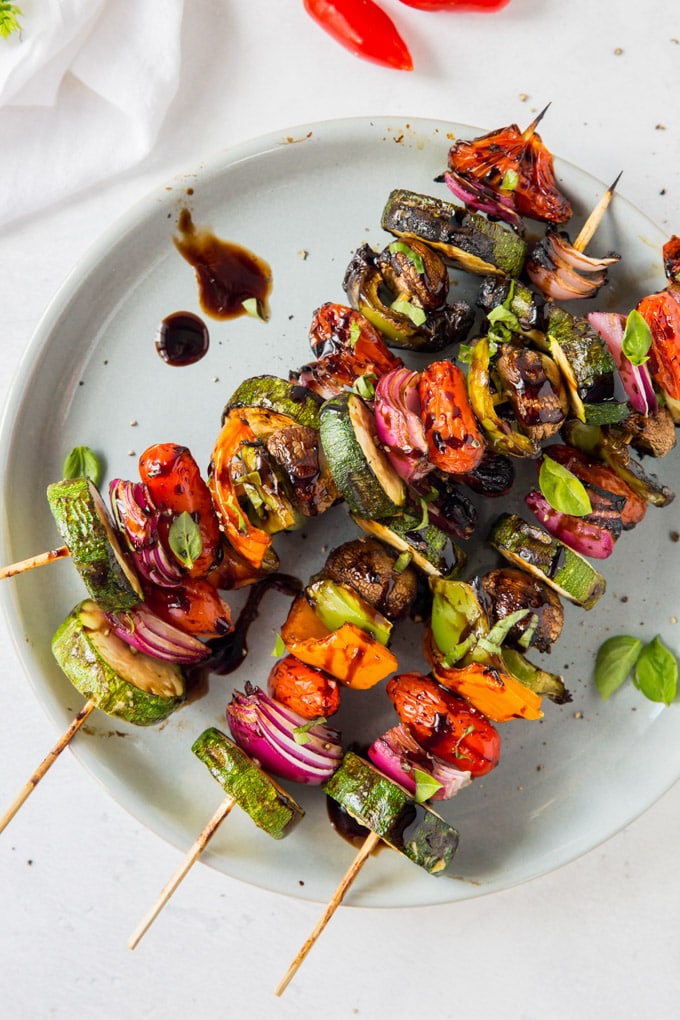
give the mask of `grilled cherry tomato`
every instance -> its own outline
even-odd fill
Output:
[[[139,467],[141,479],[146,485],[157,508],[174,518],[187,511],[199,527],[203,548],[188,571],[190,577],[203,577],[217,560],[221,547],[221,535],[217,518],[208,486],[201,476],[199,467],[187,447],[171,443],[161,443],[150,447],[140,456]]]
[[[652,334],[652,343],[649,353],[648,367],[655,382],[675,401],[680,400],[680,298],[668,289],[643,298],[636,308],[648,324]]]
[[[402,70],[413,70],[413,63],[409,50],[390,17],[372,0],[303,0],[306,12],[337,42],[355,55],[384,66]]]
[[[403,367],[403,361],[389,350],[381,333],[359,311],[342,304],[327,302],[318,308],[314,314],[309,331],[309,342],[317,361],[304,366],[296,375],[300,382],[326,399],[352,387],[357,378],[370,374],[380,377],[393,369]]]
[[[232,630],[230,609],[226,603],[221,599],[213,585],[206,580],[198,578],[188,578],[181,584],[172,588],[161,588],[155,585],[144,585],[145,602],[160,618],[185,632],[208,639],[222,636]]]
[[[471,141],[458,140],[450,147],[448,161],[450,170],[462,178],[483,184],[494,191],[502,190],[507,196],[511,196],[514,208],[519,215],[538,220],[556,223],[566,222],[572,215],[571,203],[557,188],[552,155],[535,130],[536,121],[523,132],[514,124],[501,128]]]
[[[491,11],[500,9],[508,4],[511,0],[401,0],[401,2],[411,7],[422,10],[487,10]]]
[[[269,695],[306,719],[328,718],[338,711],[340,704],[340,686],[335,680],[322,670],[306,664],[292,655],[287,655],[276,663],[268,676]]]
[[[424,749],[475,777],[485,775],[497,765],[500,757],[501,739],[496,729],[486,717],[459,697],[445,690],[433,680],[418,673],[405,673],[393,677],[387,684],[387,693],[394,705],[401,722]]]
[[[421,415],[425,430],[428,445],[430,462],[443,471],[455,474],[462,474],[473,470],[480,462],[484,453],[484,442],[475,417],[469,402],[465,377],[460,369],[450,361],[445,360],[432,363],[421,372],[418,390],[421,404]]]

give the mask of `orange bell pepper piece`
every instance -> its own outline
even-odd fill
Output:
[[[345,623],[333,631],[329,630],[318,616],[303,593],[295,599],[281,631],[281,639],[289,652],[305,663],[323,670],[345,686],[360,690],[371,688],[395,671],[398,666],[395,656],[371,635],[354,624]]]
[[[266,555],[272,544],[272,538],[263,530],[252,525],[240,508],[231,471],[231,459],[237,455],[242,444],[256,442],[256,436],[245,419],[235,415],[228,415],[217,438],[212,457],[212,468],[209,478],[209,486],[227,538],[231,546],[243,557],[257,569],[261,567]]]
[[[526,687],[511,675],[497,669],[491,665],[483,663],[472,663],[461,668],[453,667],[444,667],[435,664],[433,672],[438,683],[462,697],[493,722],[504,722],[516,718],[535,720],[543,717],[540,696]]]

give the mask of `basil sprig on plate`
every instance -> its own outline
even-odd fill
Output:
[[[617,635],[606,640],[598,650],[595,667],[595,683],[603,700],[607,700],[630,676],[635,687],[651,701],[670,704],[676,696],[678,668],[676,657],[663,643],[658,635],[647,643],[628,635]]]

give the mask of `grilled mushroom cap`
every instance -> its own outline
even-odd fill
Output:
[[[530,643],[540,652],[549,652],[562,630],[564,613],[562,605],[557,594],[536,578],[521,570],[510,568],[500,568],[491,571],[482,578],[481,584],[485,605],[492,624],[518,610],[529,609],[536,615],[538,621]],[[511,645],[518,644],[523,635],[532,624],[531,616],[527,616],[512,628],[505,641]]]
[[[505,388],[521,430],[527,435],[539,441],[549,438],[558,431],[565,419],[568,409],[568,401],[558,368],[548,356],[535,350],[507,343],[503,345],[496,366]]]
[[[407,616],[416,597],[418,585],[415,571],[409,566],[400,572],[394,569],[399,555],[388,549],[375,539],[361,538],[347,542],[330,552],[321,574],[337,582],[349,585],[369,603],[391,620],[397,620]]]

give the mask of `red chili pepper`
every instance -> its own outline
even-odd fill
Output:
[[[303,0],[305,10],[329,35],[355,55],[382,65],[402,70],[413,70],[413,62],[407,47],[390,17],[372,0]]]
[[[411,7],[422,10],[452,10],[456,9],[463,10],[499,10],[508,4],[511,0],[401,0],[401,2]]]

